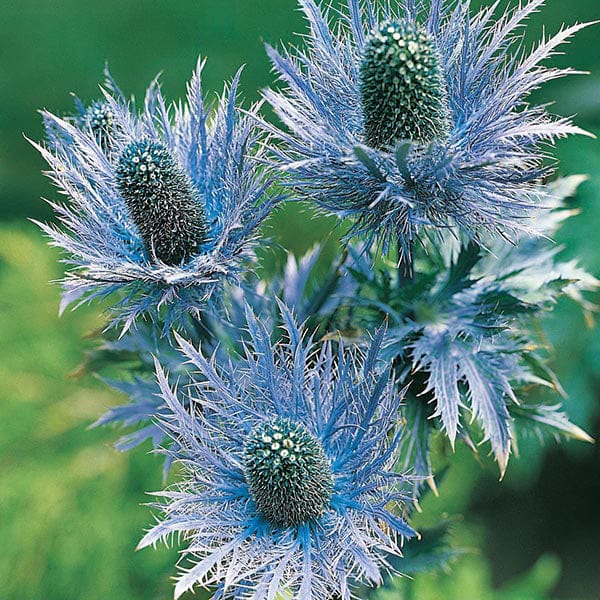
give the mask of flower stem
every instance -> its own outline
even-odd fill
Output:
[[[400,246],[397,247],[397,271],[398,275],[397,282],[398,289],[400,289],[413,280],[414,276],[414,243],[411,239],[409,243],[408,251],[404,252]]]

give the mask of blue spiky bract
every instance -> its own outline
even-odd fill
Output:
[[[385,23],[366,40],[360,67],[360,88],[364,118],[365,140],[369,146],[382,149],[393,147],[400,141],[405,140],[427,143],[446,135],[449,128],[449,114],[445,79],[441,70],[440,57],[433,38],[425,29],[407,21]]]
[[[155,423],[166,407],[160,396],[160,389],[156,381],[154,369],[154,356],[160,356],[162,365],[168,370],[173,382],[178,382],[183,385],[189,378],[189,370],[187,365],[181,362],[181,355],[172,345],[171,340],[167,337],[160,336],[160,328],[153,323],[144,321],[120,337],[116,331],[105,332],[103,342],[88,355],[86,362],[80,368],[82,373],[93,373],[118,392],[127,396],[127,400],[125,404],[112,407],[95,422],[92,426],[116,425],[130,429],[115,442],[115,448],[121,451],[128,451],[151,439],[154,448],[158,448],[165,439],[164,431]],[[180,326],[179,330],[196,343],[202,342],[203,349],[212,354],[215,341],[199,335],[197,327],[191,323],[184,328]],[[202,314],[203,321],[208,317],[205,310]]]
[[[410,255],[414,240],[425,232],[455,227],[476,238],[486,231],[513,238],[530,226],[528,219],[533,209],[548,200],[538,182],[550,172],[544,144],[567,134],[584,133],[567,119],[554,117],[543,107],[527,103],[529,93],[546,82],[576,71],[547,67],[542,63],[585,24],[565,28],[527,53],[522,48],[523,24],[545,1],[531,0],[494,19],[496,4],[471,15],[469,0],[392,3],[384,3],[380,9],[374,0],[346,0],[347,9],[334,19],[313,0],[298,0],[311,26],[302,51],[267,49],[275,70],[285,85],[282,91],[266,90],[265,97],[287,128],[281,130],[265,122],[264,127],[279,137],[272,158],[286,172],[288,183],[299,196],[312,200],[328,212],[354,219],[349,236],[362,234],[381,243],[385,249],[399,245],[401,256]],[[389,107],[376,114],[376,105],[369,102],[379,94],[363,76],[375,64],[370,56],[373,40],[386,22],[404,31],[423,31],[435,56],[427,83],[443,74],[444,86],[433,85],[437,98],[420,104],[418,123],[424,123],[426,105],[433,125],[420,133],[416,123],[405,129],[394,114],[408,96],[401,85],[386,86],[390,94]],[[377,63],[386,74],[379,84],[382,94],[389,76],[388,63]],[[447,102],[448,130],[442,127]]]
[[[201,245],[206,242],[207,228],[202,201],[190,178],[164,144],[144,140],[132,142],[122,150],[116,169],[117,184],[131,217],[139,231],[147,251],[155,259],[169,265],[178,265],[198,253]]]
[[[37,146],[51,167],[50,178],[69,199],[68,203],[51,202],[60,224],[39,224],[55,245],[66,251],[68,264],[61,309],[75,302],[111,297],[111,324],[126,330],[142,316],[161,323],[164,333],[181,324],[190,314],[197,317],[207,303],[216,300],[224,282],[237,280],[252,258],[257,230],[278,199],[268,191],[272,180],[269,170],[260,164],[262,134],[256,126],[255,107],[246,114],[236,104],[240,71],[212,109],[205,104],[201,83],[203,62],[199,62],[189,84],[186,102],[167,107],[156,81],[150,86],[141,110],[125,98],[108,75],[103,103],[113,116],[108,148],[81,119],[64,119],[43,112],[48,138],[47,146]],[[119,175],[120,160],[140,142],[159,149],[168,165],[163,183],[175,185],[177,191],[169,191],[171,207],[183,208],[184,214],[163,218],[162,224],[175,224],[179,230],[170,232],[165,244],[152,233],[152,226],[139,209],[148,184],[136,180],[141,189],[134,193],[123,172]],[[200,209],[204,212],[206,231],[204,235]]]
[[[250,338],[241,360],[229,364],[207,360],[199,350],[179,337],[183,356],[200,374],[200,381],[187,387],[188,410],[160,367],[158,373],[162,394],[170,413],[161,423],[178,448],[167,451],[185,467],[184,483],[162,493],[166,503],[159,505],[165,516],[141,541],[143,547],[176,533],[189,539],[188,557],[190,562],[176,585],[176,598],[196,585],[214,588],[218,598],[240,598],[251,596],[274,600],[280,592],[302,598],[350,597],[351,586],[359,582],[379,584],[389,555],[399,555],[401,540],[414,534],[401,515],[407,509],[404,500],[414,484],[410,478],[393,471],[400,434],[397,413],[402,396],[395,391],[387,369],[382,369],[378,356],[384,332],[380,330],[366,355],[307,340],[284,305],[279,306],[285,323],[282,340],[273,347],[268,329],[248,310],[246,323]],[[280,498],[283,491],[295,497]],[[292,451],[297,461],[290,462]]]
[[[524,434],[533,433],[540,438],[545,436],[592,441],[588,434],[569,420],[560,402],[560,386],[547,361],[547,342],[540,333],[542,319],[561,297],[570,297],[587,310],[592,308],[585,296],[599,289],[599,282],[573,262],[565,260],[557,247],[550,242],[565,219],[574,213],[566,208],[566,199],[574,194],[582,177],[571,177],[546,186],[550,211],[540,210],[532,221],[535,236],[521,235],[513,246],[498,240],[488,242],[491,252],[483,252],[472,243],[460,247],[448,240],[445,247],[436,251],[447,270],[439,274],[421,300],[429,313],[405,320],[404,326],[390,328],[389,345],[385,352],[389,356],[408,353],[410,368],[424,377],[420,398],[407,399],[404,410],[410,423],[413,442],[406,456],[406,463],[414,466],[418,473],[430,475],[432,471],[429,462],[429,436],[436,423],[453,445],[458,438],[474,449],[472,424],[476,423],[490,445],[502,473],[506,470],[510,452]]]
[[[540,334],[542,319],[561,297],[570,297],[586,310],[595,310],[587,297],[599,289],[599,281],[572,261],[566,261],[551,240],[562,222],[574,213],[566,206],[566,199],[574,194],[582,178],[575,176],[546,185],[550,211],[541,208],[532,223],[536,236],[522,235],[513,246],[500,240],[485,240],[491,251],[484,251],[476,244],[447,235],[441,245],[426,239],[423,247],[415,249],[415,259],[418,269],[413,280],[403,280],[399,287],[396,264],[377,261],[376,250],[349,246],[350,258],[343,267],[339,285],[331,292],[330,315],[321,317],[330,323],[341,322],[340,335],[358,339],[387,317],[389,325],[382,351],[383,358],[395,368],[399,388],[407,387],[406,399],[400,410],[408,431],[401,444],[404,466],[425,477],[432,477],[433,471],[429,441],[433,431],[442,431],[452,446],[459,440],[475,450],[479,442],[487,441],[502,473],[506,469],[511,451],[522,435],[532,432],[539,436],[561,437],[590,441],[590,437],[568,419],[555,392],[560,386],[548,363],[547,341]],[[351,312],[352,320],[336,319],[336,314],[343,316]]]

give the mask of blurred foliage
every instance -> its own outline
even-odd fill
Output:
[[[0,452],[3,476],[0,491],[3,550],[0,562],[0,597],[4,599],[39,600],[46,599],[129,600],[136,598],[168,597],[170,593],[169,577],[176,554],[167,550],[136,554],[134,550],[141,530],[150,523],[148,509],[139,505],[149,500],[145,492],[161,486],[161,465],[143,454],[119,454],[107,443],[113,433],[108,431],[87,431],[86,426],[115,399],[104,386],[90,379],[85,381],[69,379],[68,374],[80,359],[82,348],[81,334],[100,325],[93,310],[84,310],[57,320],[58,289],[46,283],[60,275],[57,253],[48,250],[33,229],[1,227],[0,235],[0,339],[7,341],[0,364],[1,393],[0,420],[7,425],[0,430]]]
[[[379,592],[375,600],[439,600],[439,598],[469,600],[551,600],[553,589],[560,575],[560,563],[554,556],[546,555],[541,557],[530,571],[510,581],[497,590],[493,589],[490,567],[482,557],[471,557],[462,561],[461,565],[450,572],[424,576],[413,581],[399,581],[395,590]]]
[[[0,0],[0,220],[14,222],[0,227],[0,337],[1,341],[0,455],[3,477],[0,493],[2,553],[0,557],[0,598],[10,600],[165,600],[171,596],[176,549],[133,552],[143,530],[151,521],[147,492],[161,487],[161,460],[141,451],[121,455],[110,446],[118,434],[110,429],[87,431],[86,427],[117,400],[114,394],[90,378],[69,379],[90,344],[82,335],[101,326],[95,306],[57,317],[59,289],[46,283],[61,276],[57,253],[48,249],[37,230],[22,221],[24,216],[49,217],[49,213],[38,197],[57,195],[41,175],[42,161],[22,136],[23,131],[34,140],[43,137],[37,109],[43,106],[59,113],[71,111],[70,90],[89,101],[95,98],[105,59],[126,91],[139,95],[160,69],[167,97],[179,98],[199,52],[208,57],[206,89],[218,91],[241,63],[247,63],[242,85],[249,101],[272,80],[261,41],[290,40],[303,26],[293,0],[134,0],[85,3],[74,1]],[[482,553],[471,552],[452,563],[450,577],[443,571],[400,582],[395,592],[379,594],[377,600],[596,600],[599,588],[600,490],[592,475],[600,470],[599,449],[575,443],[541,452],[537,440],[521,446],[521,460],[513,461],[503,484],[497,483],[497,471],[485,456],[481,465],[467,452],[459,450],[438,497],[429,496],[415,522],[423,530],[449,515],[464,514],[464,520],[450,530],[457,547],[483,549]],[[568,393],[567,409],[575,422],[592,430],[599,417],[600,375],[600,339],[596,331],[587,327],[581,313],[565,301],[548,321],[547,333],[558,354],[554,365]],[[600,276],[600,147],[596,140],[579,138],[562,141],[557,147],[561,174],[590,173],[576,201],[583,214],[567,223],[558,240],[592,272]],[[600,121],[600,59],[597,26],[582,32],[555,63],[592,71],[592,75],[554,83],[538,94],[537,100],[558,99],[555,109],[562,114],[579,113],[578,123],[597,132]],[[334,251],[337,232],[331,219],[308,222],[315,216],[300,204],[275,215],[265,233],[296,253],[306,250],[317,239],[330,238],[329,251]],[[599,0],[550,0],[532,24],[531,40],[539,37],[544,23],[553,32],[563,23],[600,18]],[[268,251],[267,260],[281,261],[281,252]]]

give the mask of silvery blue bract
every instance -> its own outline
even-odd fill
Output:
[[[427,241],[415,251],[415,276],[411,279],[401,279],[395,264],[379,260],[359,249],[350,253],[354,258],[345,264],[345,290],[337,290],[334,312],[328,319],[356,338],[358,332],[367,332],[387,318],[389,324],[381,355],[394,366],[399,386],[408,388],[401,412],[411,434],[403,436],[402,449],[406,463],[420,475],[430,476],[433,471],[430,459],[429,438],[434,431],[442,430],[453,448],[458,437],[475,450],[478,440],[488,441],[502,472],[506,469],[510,453],[522,433],[529,431],[590,441],[589,435],[570,422],[561,409],[557,392],[562,390],[549,365],[547,342],[540,333],[542,319],[561,297],[570,297],[586,311],[595,310],[588,296],[598,290],[599,282],[576,263],[562,258],[561,249],[551,241],[564,220],[574,213],[566,205],[568,197],[574,194],[582,178],[574,176],[546,186],[549,210],[540,210],[532,223],[536,236],[521,235],[513,245],[500,241],[486,240],[490,250],[446,236],[442,245]],[[344,315],[351,311],[352,319],[344,324]]]
[[[106,297],[113,299],[113,323],[128,329],[139,316],[160,317],[165,332],[191,314],[197,316],[225,280],[236,280],[251,256],[258,227],[270,211],[276,198],[267,195],[270,179],[264,168],[258,168],[262,147],[254,116],[243,112],[235,105],[240,72],[217,102],[214,110],[205,104],[201,86],[201,62],[188,85],[186,102],[167,107],[156,82],[149,88],[141,113],[127,101],[108,75],[106,97],[85,110],[75,119],[63,119],[44,112],[49,144],[38,148],[51,167],[50,177],[69,199],[67,203],[52,202],[60,224],[40,225],[56,245],[68,252],[62,309],[74,302]]]

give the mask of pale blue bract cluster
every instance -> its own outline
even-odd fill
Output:
[[[186,102],[168,107],[155,81],[149,89],[140,112],[123,95],[108,75],[104,103],[112,115],[110,130],[101,141],[85,119],[68,120],[43,112],[49,140],[48,147],[37,146],[51,168],[50,177],[70,201],[66,204],[51,202],[60,220],[60,225],[39,224],[55,244],[69,254],[61,310],[75,302],[107,297],[113,299],[113,323],[127,330],[140,317],[160,318],[166,331],[190,314],[197,316],[225,281],[236,280],[251,258],[258,227],[270,212],[277,198],[266,191],[272,182],[264,170],[258,167],[263,137],[256,126],[256,117],[241,111],[236,104],[240,72],[220,97],[214,110],[206,105],[201,84],[203,62],[199,62],[188,87]],[[115,171],[121,150],[137,140],[157,141],[171,150],[199,192],[209,229],[207,242],[190,260],[180,265],[169,265],[152,261],[118,191]]]
[[[385,331],[380,330],[366,355],[327,343],[318,345],[301,331],[284,305],[280,305],[285,323],[284,340],[272,348],[270,331],[248,310],[246,321],[250,339],[239,362],[226,364],[205,359],[201,351],[179,337],[183,357],[202,375],[183,390],[173,389],[160,365],[158,373],[162,396],[170,412],[161,418],[162,426],[175,443],[167,452],[185,468],[185,481],[160,494],[166,502],[159,506],[166,516],[141,540],[142,547],[181,533],[191,540],[185,554],[192,560],[177,582],[176,598],[197,584],[216,588],[215,598],[249,598],[275,600],[281,592],[305,599],[350,598],[351,587],[361,582],[379,584],[391,556],[400,556],[402,540],[416,535],[403,518],[414,484],[410,477],[394,470],[396,452],[401,433],[396,417],[402,396],[395,391],[388,369],[381,369],[378,356]],[[244,444],[254,427],[277,416],[301,424],[319,441],[331,465],[334,484],[330,504],[320,517],[293,527],[275,527],[265,520],[256,507],[244,476]],[[184,409],[180,394],[188,395],[192,410]]]
[[[343,11],[318,5],[314,0],[298,0],[311,26],[301,48],[268,52],[284,87],[263,93],[283,123],[281,128],[262,119],[259,104],[244,112],[237,103],[240,72],[213,105],[207,105],[201,88],[202,61],[189,82],[185,101],[168,106],[154,81],[140,107],[125,97],[107,72],[103,98],[87,106],[77,100],[78,115],[61,118],[44,111],[48,144],[37,146],[51,167],[50,177],[69,201],[52,203],[59,222],[39,226],[67,254],[62,307],[98,298],[112,303],[107,332],[85,367],[127,396],[127,403],[111,408],[95,425],[115,424],[132,429],[116,445],[126,451],[148,441],[165,457],[165,477],[177,462],[177,482],[158,494],[156,523],[143,538],[141,548],[174,538],[185,542],[175,597],[199,586],[211,589],[216,600],[348,600],[404,571],[403,545],[420,543],[408,521],[439,467],[429,439],[440,431],[448,449],[460,440],[475,450],[485,441],[503,473],[523,433],[591,440],[562,410],[560,403],[534,390],[562,391],[546,360],[539,322],[561,297],[568,296],[588,311],[596,309],[587,297],[600,283],[549,241],[572,211],[566,206],[581,180],[578,176],[547,184],[547,142],[581,129],[526,102],[529,93],[543,83],[575,71],[541,66],[583,24],[564,29],[529,52],[522,50],[523,26],[545,0],[530,0],[494,19],[498,2],[471,15],[469,0],[346,0]],[[288,252],[286,266],[254,273],[252,263],[260,226],[283,197],[309,199],[325,210],[350,219],[351,228],[335,256],[320,244],[298,259]],[[365,143],[365,97],[381,90],[404,94],[399,64],[410,90],[386,112],[386,119],[418,101],[421,109],[399,123],[369,123],[377,149]],[[415,128],[414,140],[382,140],[395,131],[409,132]],[[379,36],[361,70],[362,53],[373,31]],[[147,214],[171,228],[165,240]],[[158,261],[156,240],[172,264]],[[371,113],[387,105],[375,96]]]
[[[400,253],[408,257],[414,241],[428,232],[455,227],[476,238],[484,231],[498,233],[513,240],[518,231],[529,230],[527,218],[535,208],[544,204],[544,192],[538,183],[548,173],[546,143],[565,135],[584,132],[567,119],[550,116],[544,107],[527,103],[529,93],[544,83],[576,71],[543,66],[542,62],[554,54],[557,47],[586,25],[565,28],[527,53],[523,49],[522,36],[527,19],[545,0],[532,0],[493,20],[497,3],[471,15],[470,0],[385,2],[346,0],[347,10],[334,15],[311,0],[299,0],[311,28],[303,48],[283,51],[267,48],[276,73],[282,81],[282,90],[267,90],[264,95],[282,121],[286,129],[264,124],[280,141],[272,147],[275,163],[285,170],[288,183],[299,196],[313,201],[328,212],[352,219],[351,235],[363,234],[386,247],[400,245]],[[360,65],[367,38],[381,24],[405,19],[422,24],[437,43],[447,86],[451,125],[449,135],[425,144],[402,140],[383,150],[367,146],[360,90]]]

